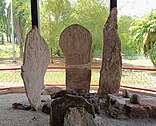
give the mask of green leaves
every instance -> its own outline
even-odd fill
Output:
[[[49,46],[53,48],[53,54],[56,55],[62,55],[61,48],[60,50],[59,43],[59,38],[61,33],[63,29],[72,24],[80,24],[86,27],[92,33],[93,39],[93,52],[94,56],[99,56],[101,55],[103,39],[103,27],[106,20],[108,16],[108,8],[104,6],[103,2],[108,0],[78,0],[76,4],[72,4],[67,0],[41,0],[41,32],[44,37],[47,41]]]
[[[155,17],[156,13],[156,9],[155,11],[153,11],[141,20],[135,20],[135,22],[134,22],[132,27],[130,29],[133,36],[134,34],[133,40],[133,44],[138,44],[139,46],[138,50],[143,51],[145,56],[149,56],[155,67],[156,65],[156,15]]]
[[[0,36],[1,36],[6,32],[7,20],[5,9],[6,9],[6,4],[5,0],[0,0]]]

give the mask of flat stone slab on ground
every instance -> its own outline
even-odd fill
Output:
[[[120,95],[113,94],[109,94],[108,101],[108,112],[110,116],[114,118],[118,118],[124,115],[129,117],[132,118],[155,118],[156,120],[156,99],[155,97],[143,96],[139,96],[141,97],[140,102],[140,104],[134,104],[130,102],[130,98],[124,98]]]

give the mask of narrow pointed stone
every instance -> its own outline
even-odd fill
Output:
[[[120,87],[121,75],[122,64],[121,51],[121,42],[118,34],[117,25],[117,8],[114,7],[111,11],[111,12],[107,21],[104,28],[104,39],[103,52],[102,67],[100,73],[99,89],[98,92],[99,96],[104,97],[108,95],[109,94],[114,93],[118,93]]]
[[[44,80],[44,76],[48,66],[50,62],[50,55],[48,46],[44,39],[41,36],[38,31],[37,27],[35,27],[27,34],[25,47],[24,54],[23,64],[21,74],[24,84],[26,90],[26,94],[30,103],[32,109],[37,110],[40,104],[41,98],[41,91],[43,88]]]

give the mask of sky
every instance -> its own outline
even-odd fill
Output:
[[[151,12],[152,9],[156,9],[156,0],[117,0],[118,2],[118,14],[119,16],[123,15],[136,16],[142,17],[144,15]],[[69,0],[72,2],[78,1],[76,0]],[[5,0],[9,2],[10,1],[12,1],[10,0]],[[15,0],[12,0],[13,1]]]
[[[156,0],[118,0],[118,14],[120,15],[124,15],[137,16],[141,17],[146,14],[151,12],[153,10],[151,9],[156,9]]]
[[[135,16],[141,17],[148,13],[149,13],[153,10],[151,9],[156,9],[156,0],[117,0],[118,4],[117,2],[118,10],[118,15],[120,16],[122,15]],[[78,1],[76,0],[69,0],[72,2]],[[108,4],[109,6],[109,3]]]

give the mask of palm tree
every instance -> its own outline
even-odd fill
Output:
[[[156,18],[155,13],[156,15],[156,10],[154,11],[153,11],[148,15],[146,16],[148,17],[142,18],[144,19],[140,21],[136,21],[132,24],[134,25],[129,29],[131,30],[133,35],[134,35],[133,40],[133,44],[136,44],[137,48],[140,52],[143,51],[144,55],[150,58],[155,68],[156,68]]]

